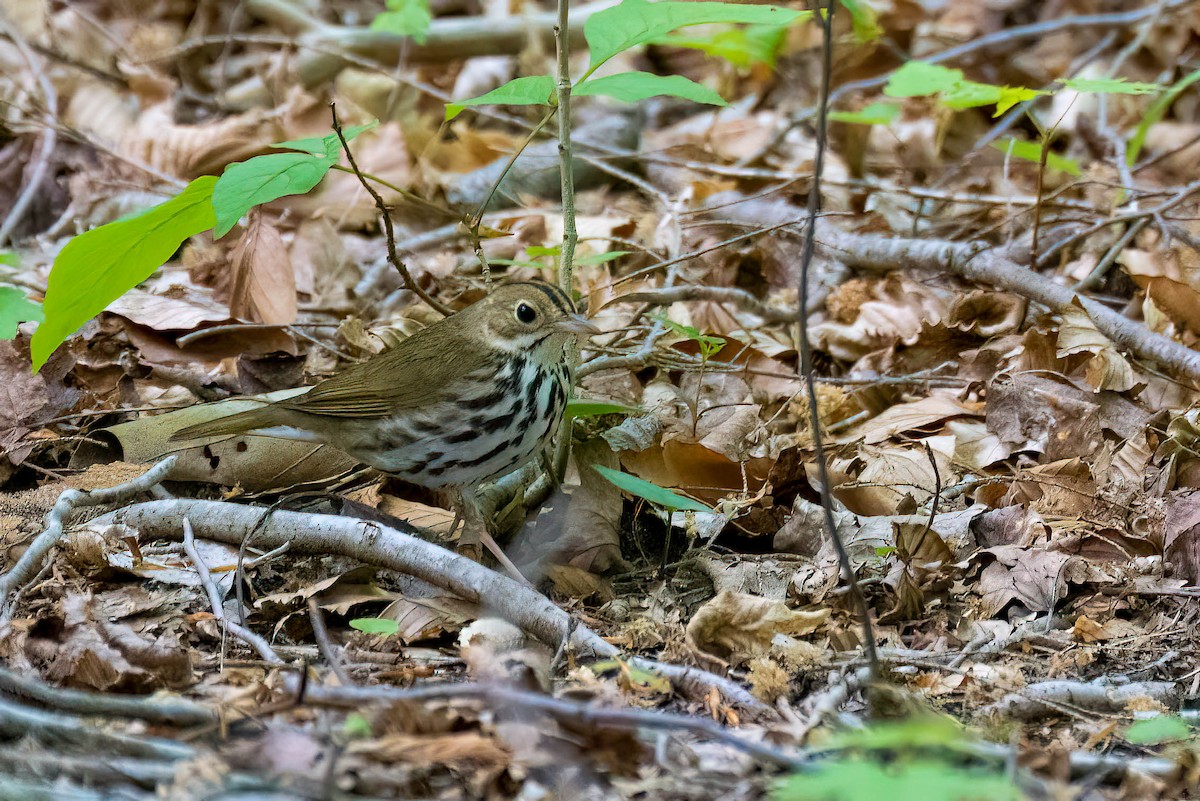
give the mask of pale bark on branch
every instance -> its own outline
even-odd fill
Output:
[[[587,627],[574,622],[568,614],[539,593],[460,555],[393,528],[353,518],[275,510],[265,522],[260,508],[224,502],[174,499],[135,504],[97,519],[93,524],[120,523],[136,528],[144,537],[181,539],[184,518],[190,520],[197,537],[236,545],[253,532],[255,545],[272,549],[288,541],[295,552],[337,554],[405,573],[479,605],[490,614],[502,618],[544,642],[556,647],[569,637],[574,649],[603,658],[621,657],[619,650]],[[629,664],[666,676],[683,695],[702,701],[714,688],[730,703],[738,704],[753,715],[769,715],[771,709],[754,698],[747,690],[731,680],[697,668],[629,657]]]

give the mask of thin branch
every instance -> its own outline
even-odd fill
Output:
[[[1082,296],[1021,264],[1028,256],[1028,248],[1018,244],[1005,248],[990,248],[980,242],[959,242],[926,238],[916,239],[844,232],[826,221],[817,221],[816,243],[826,255],[853,268],[889,272],[899,267],[953,274],[967,280],[1012,292],[1054,310],[1067,310],[1077,303],[1086,311],[1099,332],[1141,359],[1169,368],[1182,377],[1200,384],[1200,353],[1157,333],[1090,298]],[[796,231],[791,222],[798,209],[789,204],[756,201],[723,210],[723,216],[735,215],[749,224],[759,225],[780,219],[779,229]]]
[[[314,636],[320,652],[328,665],[343,687],[353,686],[355,683],[350,677],[341,663],[330,637],[324,619],[324,614],[315,597],[310,597],[307,601],[308,613]]]
[[[222,624],[225,630],[254,649],[263,660],[271,664],[282,666],[288,664],[278,656],[264,638],[238,623],[228,619],[225,613],[223,598],[212,577],[207,565],[199,553],[195,543],[194,533],[190,521],[185,517],[182,522],[183,534],[183,547],[195,567],[201,583],[207,593],[214,617]]]
[[[620,655],[619,649],[582,624],[571,627],[569,615],[542,595],[494,571],[439,546],[393,528],[347,517],[278,511],[260,525],[255,541],[272,548],[290,540],[294,552],[338,554],[409,574],[481,606],[555,648],[569,635],[579,651],[610,659]],[[98,519],[100,523],[123,523],[138,529],[144,536],[179,539],[183,519],[188,519],[202,538],[236,545],[263,519],[259,508],[224,502],[176,499],[141,503],[120,509]],[[754,715],[771,715],[771,710],[735,682],[704,670],[628,656],[629,664],[668,677],[686,696],[701,700],[715,692]]]
[[[219,718],[216,709],[182,699],[141,698],[111,693],[98,693],[55,687],[0,667],[0,689],[4,694],[26,698],[43,706],[92,717],[115,717],[139,719],[154,723],[167,723],[178,726],[214,723]]]
[[[557,20],[554,31],[557,54],[557,91],[556,96],[558,112],[558,147],[560,164],[563,235],[558,277],[560,286],[570,295],[572,288],[574,252],[578,241],[576,222],[574,176],[572,157],[572,131],[569,26],[569,12],[570,0],[557,0]]]
[[[335,105],[331,103],[332,126],[346,155],[350,167],[364,188],[373,199],[381,217],[386,237],[388,259],[400,274],[406,287],[438,312],[446,316],[453,314],[453,310],[435,299],[416,284],[407,267],[397,254],[394,230],[390,214],[382,197],[374,188],[360,171],[344,134],[337,114]]]
[[[95,490],[88,492],[72,489],[63,492],[45,518],[45,530],[34,539],[13,568],[0,577],[0,601],[4,606],[0,622],[7,622],[13,613],[9,596],[37,575],[50,551],[57,545],[63,535],[65,525],[72,512],[80,508],[126,502],[163,481],[175,464],[177,457],[169,456],[158,463],[137,478],[112,488]]]
[[[308,687],[305,696],[306,702],[343,708],[383,702],[435,700],[465,698],[481,700],[492,706],[507,705],[524,710],[534,710],[545,713],[576,728],[581,725],[594,727],[633,730],[684,731],[730,746],[773,766],[796,770],[809,764],[809,760],[739,736],[731,730],[707,719],[649,710],[603,708],[588,704],[493,684],[460,683],[456,684],[437,684],[408,689],[380,686],[348,688]]]
[[[48,168],[50,158],[57,144],[57,121],[56,117],[57,95],[45,69],[19,32],[8,23],[4,16],[0,13],[0,26],[21,54],[41,90],[45,107],[43,118],[45,123],[41,135],[41,145],[33,159],[28,174],[28,179],[0,225],[0,248],[5,245],[25,214],[30,204],[40,191]]]
[[[685,301],[713,301],[732,304],[760,317],[767,323],[795,323],[800,317],[800,312],[794,309],[783,309],[770,306],[746,291],[735,287],[721,287],[690,285],[648,289],[618,296],[610,303],[643,302],[659,305],[669,305],[673,303]]]
[[[821,93],[816,130],[817,136],[813,178],[808,197],[807,218],[799,278],[798,328],[801,369],[808,401],[810,426],[815,455],[825,528],[837,552],[843,578],[849,589],[852,602],[860,619],[864,639],[863,646],[873,684],[881,679],[881,674],[870,610],[857,579],[849,553],[840,535],[834,517],[831,478],[825,449],[816,388],[812,346],[808,332],[808,318],[809,270],[815,254],[816,229],[821,201],[821,180],[827,140],[827,116],[832,66],[832,24],[837,2],[830,0],[825,16],[818,9],[815,18],[819,19],[823,30]]]
[[[88,748],[101,754],[122,754],[139,757],[174,760],[189,759],[196,757],[196,752],[192,747],[172,740],[142,735],[137,736],[106,732],[88,725],[80,717],[31,709],[0,697],[0,731],[9,737],[29,736],[42,740],[57,740]]]

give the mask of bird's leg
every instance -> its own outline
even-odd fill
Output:
[[[463,529],[459,539],[457,550],[462,555],[467,556],[475,561],[481,561],[481,545],[488,550],[511,577],[524,584],[529,585],[528,580],[524,577],[491,536],[473,493],[464,489],[459,494],[460,514],[463,520]]]

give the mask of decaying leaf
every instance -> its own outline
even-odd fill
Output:
[[[789,609],[784,603],[750,595],[726,591],[719,594],[701,607],[687,624],[686,635],[689,646],[735,664],[766,653],[776,635],[796,637],[812,633],[829,618],[830,610],[802,611]]]

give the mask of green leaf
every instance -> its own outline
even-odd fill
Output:
[[[517,78],[481,96],[446,104],[445,120],[452,120],[467,107],[487,104],[508,105],[544,105],[549,104],[551,97],[555,92],[555,77],[548,75],[538,75]]]
[[[302,151],[318,157],[327,157],[340,158],[341,144],[336,132],[319,137],[310,137],[271,144],[271,148]],[[369,123],[343,129],[343,134],[347,142],[351,142],[360,134],[377,126],[379,120],[374,120]]]
[[[394,620],[379,618],[357,618],[349,621],[349,625],[355,629],[370,634],[376,634],[388,636],[396,635],[399,631],[399,624]]]
[[[672,34],[656,39],[651,43],[699,50],[711,56],[722,58],[742,70],[759,64],[774,67],[786,39],[787,25],[751,25],[724,28],[714,31],[709,36],[691,36]]]
[[[632,71],[584,81],[572,89],[573,94],[583,96],[605,95],[624,102],[635,102],[657,96],[671,96],[718,106],[727,106],[726,101],[716,92],[681,75],[660,76],[651,73]]]
[[[1164,117],[1167,111],[1184,90],[1200,79],[1200,68],[1185,77],[1175,84],[1165,93],[1153,102],[1138,125],[1127,146],[1127,164],[1133,167],[1144,144],[1150,128]]]
[[[306,193],[319,184],[337,160],[337,156],[315,156],[308,153],[285,153],[258,156],[243,162],[231,164],[225,170],[215,188],[212,200],[217,220],[214,236],[220,239],[253,207],[285,196]]]
[[[861,0],[840,0],[841,5],[851,14],[852,26],[856,40],[860,43],[870,42],[882,35],[883,29],[878,25],[876,12],[871,6]]]
[[[0,340],[11,340],[16,336],[18,323],[29,321],[44,321],[44,314],[41,305],[29,300],[23,291],[15,287],[5,286],[0,286]]]
[[[31,348],[34,370],[38,369],[65,339],[110,303],[147,278],[173,255],[187,238],[215,225],[212,196],[217,180],[216,176],[201,176],[193,181],[177,196],[138,215],[98,227],[75,237],[60,251],[51,270],[44,305],[45,320],[32,337]]]
[[[894,801],[1020,801],[1022,794],[1007,776],[998,771],[971,770],[931,759],[898,761],[892,764],[883,765],[857,757],[830,764],[817,766],[809,772],[795,775],[777,784],[769,797],[774,801],[877,801],[882,798]]]
[[[640,413],[637,409],[618,403],[606,401],[583,399],[572,399],[567,402],[566,415],[570,418],[592,417],[613,414],[621,414],[628,415]]]
[[[533,257],[552,256],[556,257],[561,255],[562,250],[561,246],[553,246],[549,247],[539,246],[526,246],[526,252],[529,256]]]
[[[845,123],[870,125],[879,124],[888,125],[900,116],[901,110],[900,106],[894,103],[874,102],[856,112],[842,111],[834,111],[829,113],[829,120]]]
[[[370,25],[371,30],[391,33],[402,36],[410,36],[419,44],[424,44],[432,19],[429,0],[387,0],[387,10],[377,15]]]
[[[345,717],[342,729],[343,735],[351,739],[361,739],[369,737],[373,734],[373,729],[369,721],[360,713],[352,712]]]
[[[659,321],[676,334],[689,340],[697,342],[702,352],[702,357],[706,360],[720,351],[726,343],[725,339],[719,336],[702,334],[699,330],[692,326],[686,326],[669,319],[664,312],[650,315],[651,319]]]
[[[966,731],[962,725],[946,715],[929,713],[916,715],[899,721],[878,723],[854,730],[845,730],[833,737],[827,744],[830,748],[845,749],[853,748],[862,750],[911,751],[918,749],[955,748],[966,742]]]
[[[14,252],[10,251],[0,251],[0,265],[18,267],[20,262],[18,255]]]
[[[990,143],[993,148],[1020,159],[1037,163],[1041,163],[1042,147],[1041,143],[1007,138]],[[1077,177],[1082,175],[1082,170],[1077,160],[1071,159],[1049,152],[1046,159],[1047,166]]]
[[[811,12],[799,12],[775,6],[711,2],[687,2],[680,0],[664,0],[652,3],[641,0],[624,0],[621,4],[595,13],[585,22],[584,31],[590,50],[590,73],[617,54],[633,47],[651,42],[679,28],[703,24],[741,24],[788,25],[811,16]]]
[[[621,489],[656,505],[675,511],[690,511],[711,512],[711,508],[703,504],[675,493],[638,477],[599,465],[593,465],[594,469],[603,477]]]
[[[600,264],[615,260],[631,253],[631,251],[616,250],[602,253],[585,255],[575,259],[575,263],[578,265]]]
[[[1049,93],[1024,87],[1011,87],[994,85],[967,80],[961,70],[948,68],[919,61],[909,61],[895,72],[883,90],[885,95],[893,97],[914,97],[939,95],[942,103],[951,108],[968,108],[996,104],[995,116],[1000,115],[1016,104]]]
[[[1050,92],[1023,87],[1014,87],[1006,86],[1001,88],[999,99],[995,102],[997,107],[994,116],[1000,116],[1013,106],[1040,96],[1051,94]]]
[[[1124,78],[1076,78],[1060,79],[1060,83],[1064,86],[1083,93],[1122,94],[1140,95],[1157,93],[1164,88],[1160,84],[1128,81]]]
[[[213,205],[218,219],[214,235],[218,239],[226,234],[253,207],[285,196],[306,193],[319,184],[340,158],[342,147],[336,132],[320,137],[312,137],[276,143],[271,147],[301,152],[263,155],[229,165],[218,181],[213,193]],[[348,142],[367,130],[375,127],[379,122],[373,122],[344,129],[343,134]]]
[[[1137,721],[1130,725],[1125,733],[1125,738],[1129,743],[1144,745],[1155,745],[1189,739],[1191,732],[1189,728],[1181,718],[1169,715],[1159,715],[1154,717]]]
[[[962,70],[948,68],[919,61],[909,61],[899,68],[891,77],[882,92],[887,96],[899,98],[929,96],[950,90],[965,79]]]
[[[988,84],[965,80],[961,80],[939,93],[939,98],[944,105],[951,108],[964,109],[999,103],[1001,98],[1002,87]]]

